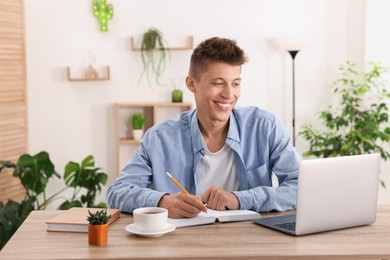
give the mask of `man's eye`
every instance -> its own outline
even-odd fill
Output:
[[[221,82],[214,82],[213,85],[216,86],[221,86],[224,84]]]
[[[231,85],[233,85],[233,87],[238,88],[240,87],[240,82],[235,82]]]

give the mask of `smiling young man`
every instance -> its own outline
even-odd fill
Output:
[[[270,113],[255,107],[235,108],[241,89],[241,66],[247,61],[244,52],[233,40],[215,37],[203,41],[193,52],[186,82],[188,89],[195,95],[196,109],[181,114],[177,117],[157,125],[148,130],[134,155],[108,190],[107,197],[108,206],[130,212],[139,207],[157,206],[169,209],[169,217],[195,217],[200,211],[207,211],[206,204],[208,208],[219,210],[236,209],[250,209],[258,212],[276,210],[280,211],[294,209],[296,204],[299,155],[291,144],[289,134],[280,122]],[[170,172],[192,195],[183,192],[167,177],[166,172]],[[274,172],[280,184],[276,187],[272,187],[272,176]]]

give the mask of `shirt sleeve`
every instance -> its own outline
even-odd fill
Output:
[[[113,208],[117,208],[122,211],[132,213],[133,210],[140,207],[153,207],[157,206],[162,196],[167,193],[156,191],[151,189],[152,181],[152,172],[150,160],[142,142],[141,142],[140,146],[125,167],[121,171],[118,177],[108,189],[106,198],[107,200],[108,207]],[[147,139],[142,140],[147,142]]]

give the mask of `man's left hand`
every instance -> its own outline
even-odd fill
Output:
[[[202,195],[201,198],[204,203],[206,203],[208,208],[216,210],[236,209],[240,209],[240,204],[236,196],[231,192],[226,191],[214,186],[210,186]]]

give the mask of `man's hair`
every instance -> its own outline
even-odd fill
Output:
[[[195,79],[199,81],[200,74],[207,70],[209,62],[220,62],[232,65],[242,66],[247,60],[244,51],[238,46],[234,40],[224,38],[214,37],[206,40],[202,42],[194,49],[190,62],[189,75]]]

